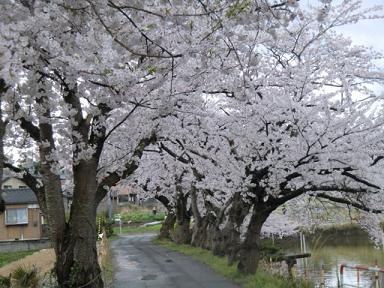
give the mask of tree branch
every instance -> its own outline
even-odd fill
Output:
[[[25,119],[26,118],[22,117],[18,120],[20,120],[20,126],[34,141],[39,142],[40,142],[40,129],[30,121]],[[21,108],[19,104],[17,102],[15,105],[16,112],[17,111],[21,110]]]
[[[126,178],[132,174],[138,168],[139,164],[139,160],[142,156],[146,147],[150,145],[155,143],[157,139],[155,133],[152,133],[148,138],[144,138],[139,142],[134,151],[131,158],[131,161],[128,161],[124,167],[124,169],[120,174],[116,171],[110,174],[101,181],[98,185],[96,196],[96,205],[106,196],[107,191],[105,187],[109,188],[116,185],[119,181]]]
[[[19,168],[9,163],[4,163],[4,167],[9,169],[16,173],[23,173],[23,177],[15,177],[18,179],[22,180],[33,191],[37,198],[40,206],[41,207],[44,214],[45,215],[46,211],[46,207],[45,190],[43,185],[38,181],[37,177],[33,176],[29,171],[25,169]]]
[[[372,213],[378,214],[383,213],[384,210],[372,209],[370,209],[363,205],[346,199],[332,196],[328,195],[324,193],[315,194],[317,195],[315,196],[318,197],[329,200],[333,202],[343,204],[350,205],[360,210]]]

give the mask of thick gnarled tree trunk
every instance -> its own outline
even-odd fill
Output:
[[[187,206],[188,194],[184,195],[180,187],[176,189],[178,189],[175,209],[176,215],[176,223],[175,228],[172,235],[172,238],[175,243],[182,244],[190,244],[191,239],[190,222],[191,218]]]
[[[7,123],[3,119],[2,107],[1,106],[3,101],[3,96],[8,89],[5,82],[1,77],[0,80],[0,183],[4,182],[3,181],[3,171],[5,159],[4,150],[4,137]],[[5,209],[5,204],[1,201],[3,201],[1,197],[0,198],[0,213],[2,213]],[[0,186],[0,194],[1,192],[1,184]]]
[[[243,223],[245,218],[248,214],[250,209],[250,203],[244,201],[240,193],[235,193],[231,200],[231,202],[227,212],[226,210],[222,211],[222,215],[218,217],[217,222],[213,231],[213,235],[212,250],[215,255],[223,256],[227,255],[230,264],[236,261],[240,243],[240,228]],[[219,228],[223,221],[226,221],[224,228],[220,229]]]
[[[213,239],[212,238],[213,234],[212,232],[214,228],[215,222],[215,218],[212,214],[208,214],[200,218],[200,222],[195,222],[193,227],[192,234],[191,245],[205,249],[209,249],[211,248]]]
[[[194,221],[193,226],[191,238],[191,245],[205,249],[210,249],[212,245],[212,237],[213,233],[212,232],[215,226],[216,218],[213,211],[211,206],[206,203],[205,204],[206,211],[204,216],[202,216],[199,210],[198,203],[198,195],[199,191],[194,187],[192,187],[191,192],[191,204],[192,212],[194,217]]]
[[[97,238],[96,227],[96,216],[97,204],[95,204],[95,200],[97,188],[96,178],[97,162],[94,158],[89,160],[81,160],[79,164],[74,167],[74,197],[67,231],[66,232],[66,238],[65,247],[60,255],[57,255],[58,261],[63,269],[63,280],[68,282],[61,283],[65,287],[77,287],[83,285],[87,285],[84,287],[103,287],[103,283],[101,275],[101,270],[98,262],[96,242]]]
[[[238,263],[238,271],[243,274],[255,274],[257,270],[260,259],[260,237],[262,226],[270,214],[271,213],[266,210],[255,207],[254,208],[244,240],[241,244],[239,248]]]
[[[168,198],[162,195],[155,196],[155,198],[162,203],[167,210],[167,214],[165,219],[160,229],[159,235],[159,239],[171,239],[173,233],[176,220],[176,216],[172,205]]]
[[[176,215],[172,212],[169,211],[160,229],[159,236],[160,239],[171,239],[171,236],[174,230],[174,228],[176,220]]]

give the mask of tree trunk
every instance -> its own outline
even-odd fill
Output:
[[[5,205],[1,197],[1,185],[3,181],[3,171],[5,159],[4,150],[4,137],[6,129],[6,123],[7,122],[3,121],[2,109],[1,104],[2,106],[2,99],[3,95],[7,90],[8,89],[6,85],[4,80],[0,78],[0,214],[4,212],[5,208]]]
[[[171,236],[173,232],[175,223],[176,221],[176,217],[174,213],[169,211],[162,225],[160,230],[159,237],[161,239],[171,239]]]
[[[212,250],[215,255],[221,256],[228,255],[230,264],[234,262],[237,258],[237,253],[239,249],[240,241],[240,228],[243,223],[245,218],[248,214],[251,205],[247,202],[244,201],[240,193],[235,193],[232,199],[229,207],[228,212],[224,211],[222,216],[216,219],[221,222],[216,223],[215,228],[212,232],[213,233]],[[220,230],[219,227],[225,219],[226,221],[226,224],[224,228]],[[225,218],[225,213],[227,217]]]
[[[192,234],[191,245],[205,249],[210,249],[212,246],[212,240],[213,242],[212,236],[212,232],[215,222],[214,216],[212,214],[208,214],[200,218],[200,222],[195,222],[192,230]]]
[[[190,244],[191,237],[190,224],[190,217],[189,212],[187,208],[187,203],[188,195],[185,195],[180,191],[177,192],[176,207],[175,206],[176,214],[176,224],[175,228],[173,232],[172,238],[175,243],[182,244]]]
[[[175,243],[180,244],[190,244],[191,239],[190,224],[190,219],[184,219],[182,222],[177,220],[176,222],[176,226],[173,232],[173,236],[172,238]]]
[[[97,185],[96,180],[96,172],[97,162],[94,158],[89,160],[81,160],[80,163],[73,168],[74,176],[74,197],[71,209],[70,217],[65,236],[64,246],[57,255],[57,261],[56,270],[60,287],[77,287],[98,288],[103,287],[103,281],[101,275],[101,270],[98,262],[96,242],[97,241],[96,220],[97,201],[95,201]]]
[[[1,108],[2,103],[2,99],[3,95],[7,90],[8,89],[4,80],[0,78],[0,184],[2,183],[3,179],[3,171],[5,159],[4,150],[4,137],[6,129],[6,123],[3,119],[2,106]],[[0,194],[1,192],[1,184],[0,186]]]
[[[96,242],[97,236],[95,223],[91,226],[90,221],[96,221],[96,217],[95,212],[86,211],[82,217],[76,218],[78,220],[68,228],[66,238],[65,244],[60,254],[56,255],[56,270],[58,278],[59,287],[68,288],[77,287],[98,288],[103,287],[103,283],[101,275],[101,270],[98,262]]]
[[[174,209],[170,202],[168,198],[162,195],[156,195],[155,198],[162,203],[167,210],[167,214],[166,218],[163,223],[160,230],[159,237],[161,239],[171,239],[175,224],[176,220],[176,216],[174,212]]]
[[[197,202],[198,192],[196,188],[195,187],[191,187],[191,193],[190,191],[191,199],[191,207],[194,220],[192,231],[191,240],[191,245],[198,247],[204,248],[205,244],[207,240],[207,227],[209,223],[208,222],[207,216],[201,216],[200,211],[199,211]]]
[[[257,270],[260,258],[260,235],[262,226],[268,217],[270,213],[265,210],[255,208],[250,220],[250,222],[243,242],[240,246],[238,260],[239,260],[238,267],[238,271],[243,274],[255,274]]]

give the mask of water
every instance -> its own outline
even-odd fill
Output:
[[[297,274],[302,277],[306,275],[316,283],[316,287],[320,287],[320,275],[321,267],[324,266],[324,281],[325,287],[337,287],[341,277],[339,272],[341,263],[353,266],[357,265],[374,266],[376,260],[379,267],[384,267],[384,250],[375,248],[372,243],[364,232],[355,228],[329,231],[306,236],[307,246],[307,251],[311,253],[311,257],[307,259],[307,269],[304,269],[306,261],[298,258],[296,268]],[[367,272],[361,271],[359,274],[359,282],[356,270],[344,268],[343,279],[344,287],[376,288],[373,272]],[[284,248],[287,254],[300,254],[300,242],[299,237],[295,238],[278,241],[278,244]],[[384,288],[384,275],[379,273],[379,279],[377,287]]]

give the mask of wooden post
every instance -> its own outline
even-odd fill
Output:
[[[308,275],[307,271],[308,261],[307,263],[307,258],[304,258],[304,268],[305,278],[306,280],[308,276],[307,273]],[[305,254],[307,253],[306,244],[305,234],[303,232],[303,251],[304,249],[303,253]]]
[[[375,283],[375,288],[380,288],[379,285],[379,273],[377,270],[374,275]],[[378,268],[378,262],[379,261],[375,260],[375,267]]]
[[[324,265],[321,265],[320,276],[320,288],[325,288],[325,284],[324,273]]]
[[[343,283],[344,285],[343,280],[344,268],[344,264],[341,264],[340,269],[340,286],[338,287],[342,287],[344,286]]]

